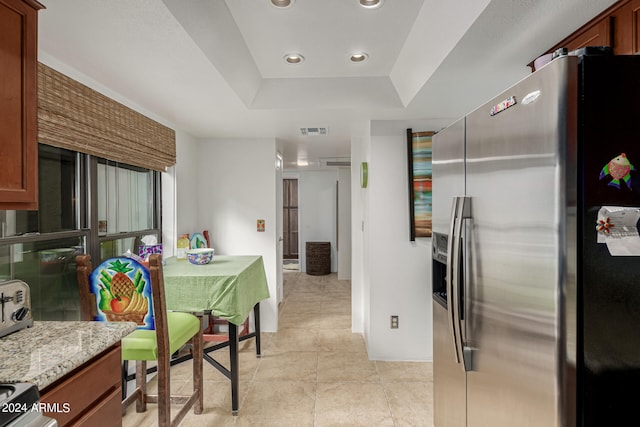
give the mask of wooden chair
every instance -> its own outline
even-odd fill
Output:
[[[121,344],[123,361],[136,360],[136,389],[130,396],[123,398],[122,407],[123,414],[127,407],[135,401],[137,412],[145,412],[147,403],[158,403],[158,426],[177,426],[192,406],[197,415],[203,412],[202,377],[203,361],[202,356],[202,331],[201,320],[192,314],[179,312],[167,312],[164,294],[164,282],[160,255],[154,254],[149,257],[149,269],[132,259],[123,257],[106,260],[93,270],[90,255],[80,255],[76,257],[78,282],[80,293],[83,320],[132,321],[138,323],[138,329],[123,339]],[[170,395],[170,356],[187,343],[191,344],[193,355],[193,394],[186,396]],[[152,360],[157,361],[158,391],[156,395],[147,394],[146,363]],[[172,421],[171,417],[171,403],[184,404]]]
[[[203,340],[206,342],[215,342],[219,343],[228,341],[230,336],[223,330],[226,325],[227,328],[229,323],[228,321],[212,315],[208,315],[208,323],[203,332]],[[241,328],[238,328],[238,338],[243,337],[249,333],[249,318],[248,316]]]

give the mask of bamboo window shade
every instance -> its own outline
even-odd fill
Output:
[[[175,131],[158,123],[143,115],[82,84],[39,62],[38,67],[38,141],[45,144],[80,152],[118,162],[159,171],[163,171],[176,163]]]

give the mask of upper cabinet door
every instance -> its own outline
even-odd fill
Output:
[[[640,23],[640,0],[631,0],[618,9],[613,12],[611,16],[613,20],[613,45],[615,54],[626,55],[638,54],[640,51],[639,39],[640,35],[640,29],[638,26]]]
[[[640,0],[620,0],[614,4],[546,52],[550,53],[561,47],[566,48],[570,51],[587,46],[611,46],[615,55],[633,55],[640,54]]]
[[[37,10],[44,7],[35,1],[19,0],[0,0],[0,86],[0,210],[30,210],[37,209],[38,194],[37,189],[38,170],[37,163]]]
[[[569,51],[574,50],[589,46],[611,46],[611,18],[608,17],[596,23],[578,34],[565,45]]]

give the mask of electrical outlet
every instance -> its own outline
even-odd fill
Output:
[[[399,317],[396,315],[392,315],[391,318],[391,329],[398,329],[399,327]]]

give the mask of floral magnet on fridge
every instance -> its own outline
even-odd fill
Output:
[[[620,189],[620,180],[624,181],[627,187],[631,190],[631,171],[635,171],[635,167],[630,162],[625,153],[622,153],[611,160],[608,164],[604,166],[600,173],[599,178],[601,180],[610,175],[612,179],[608,185]]]

